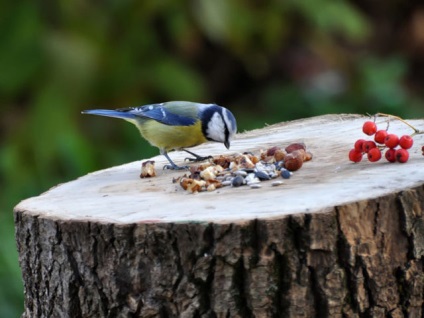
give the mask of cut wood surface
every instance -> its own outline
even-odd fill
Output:
[[[93,173],[53,188],[39,196],[22,201],[15,209],[16,237],[25,289],[25,318],[42,317],[330,317],[422,317],[424,305],[424,157],[421,153],[424,135],[417,135],[407,164],[365,161],[355,164],[348,161],[348,152],[358,138],[372,139],[362,134],[362,124],[368,118],[357,115],[328,115],[269,126],[262,129],[239,134],[227,152],[221,144],[209,143],[192,149],[201,155],[216,155],[250,151],[254,153],[273,146],[286,146],[294,142],[303,142],[314,157],[281,186],[271,187],[271,181],[263,181],[260,189],[225,187],[212,192],[189,194],[171,180],[186,173],[160,169],[166,162],[163,156],[155,157],[158,176],[150,179],[140,179],[141,160]],[[399,135],[412,133],[410,128],[398,121],[390,121],[390,131]],[[173,151],[170,155],[177,164],[183,164],[186,153]],[[419,129],[424,130],[424,120],[407,120]],[[378,118],[377,122],[384,129],[386,119]]]
[[[186,192],[177,184],[172,183],[172,179],[185,174],[180,171],[161,170],[167,162],[163,156],[154,157],[158,177],[148,179],[140,179],[141,162],[139,161],[95,172],[71,182],[60,185],[39,196],[22,202],[17,208],[28,213],[62,219],[91,220],[118,223],[149,222],[180,222],[195,221],[232,222],[257,218],[278,218],[285,214],[315,212],[348,203],[384,195],[419,185],[424,184],[424,158],[418,145],[424,145],[424,135],[415,136],[416,147],[411,151],[409,163],[403,164],[391,164],[383,159],[377,163],[371,163],[365,160],[358,164],[349,163],[348,153],[357,139],[367,137],[362,132],[362,125],[366,118],[362,116],[346,115],[329,115],[279,124],[241,134],[232,142],[231,149],[227,151],[222,144],[212,143],[193,148],[193,151],[202,155],[216,155],[250,151],[255,153],[272,146],[286,146],[293,142],[304,142],[314,158],[308,162],[280,187],[272,187],[270,182],[264,182],[261,189],[251,189],[247,187],[234,188],[228,187],[212,192],[206,192],[193,195]],[[400,122],[391,121],[390,130],[399,135],[412,133],[411,129]],[[174,152],[169,155],[180,165],[184,164],[185,152]],[[424,130],[424,121],[411,120],[410,123]]]

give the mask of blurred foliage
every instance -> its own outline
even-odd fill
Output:
[[[0,147],[0,236],[0,317],[17,317],[23,312],[23,294],[14,237],[12,208],[22,199],[36,195],[59,183],[65,182],[91,171],[156,155],[158,151],[140,139],[135,128],[123,121],[79,115],[82,108],[113,108],[172,100],[189,100],[203,102],[216,102],[232,109],[238,119],[240,131],[286,120],[328,113],[374,113],[378,111],[409,117],[424,117],[423,91],[424,47],[423,41],[424,11],[417,1],[391,1],[375,4],[365,1],[295,0],[262,2],[241,0],[155,1],[108,0],[104,1],[23,1],[0,2],[0,97],[1,101],[0,132],[2,137]]]

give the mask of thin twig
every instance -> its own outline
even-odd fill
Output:
[[[412,136],[418,134],[423,134],[424,132],[416,128],[403,119],[401,117],[389,114],[381,113],[377,113],[376,115],[380,116],[384,116],[389,118],[390,121],[390,118],[393,118],[398,120],[410,127],[410,128],[414,130],[414,134],[413,132]]]

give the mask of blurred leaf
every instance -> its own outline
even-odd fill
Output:
[[[306,106],[300,90],[294,86],[283,85],[280,81],[269,86],[265,91],[263,103],[266,110],[265,114],[269,114],[268,124],[275,123],[282,121],[285,121],[290,118],[298,118],[307,117],[308,109],[304,106]],[[276,116],[271,114],[279,114]]]
[[[17,5],[8,7],[10,11],[2,11],[0,14],[0,94],[16,94],[23,86],[28,85],[30,81],[36,73],[41,63],[41,52],[39,43],[41,31],[41,26],[34,3],[24,2],[19,2]]]
[[[172,58],[163,57],[153,62],[150,66],[146,66],[144,77],[148,82],[150,86],[155,88],[158,95],[166,97],[166,100],[193,100],[191,101],[202,100],[203,95],[205,97],[205,89],[202,77],[188,66]]]
[[[75,98],[79,95],[87,92],[90,87],[90,83],[97,68],[97,53],[93,45],[81,37],[58,32],[52,32],[44,35],[44,43],[45,55],[49,62],[49,66],[44,72],[44,76],[47,76],[56,85],[60,85],[62,92],[70,98]]]
[[[370,27],[365,17],[347,1],[315,0],[306,0],[302,1],[290,0],[288,3],[305,15],[306,20],[318,27],[321,31],[344,35],[349,39],[355,41],[362,40],[369,35]]]
[[[385,59],[378,59],[374,57],[366,57],[358,63],[361,79],[360,83],[365,96],[369,98],[373,101],[382,106],[388,106],[393,108],[402,104],[406,101],[407,97],[402,85],[402,79],[405,75],[406,71],[406,66],[404,60],[398,57],[393,57]]]
[[[231,19],[233,18],[230,11],[231,5],[229,1],[223,0],[210,1],[206,0],[200,0],[195,3],[195,16],[201,26],[205,32],[209,37],[215,41],[220,42],[225,42],[229,36]]]

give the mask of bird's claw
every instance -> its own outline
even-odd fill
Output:
[[[163,166],[163,170],[187,170],[190,168],[187,166],[180,166],[167,164]]]
[[[185,161],[194,162],[199,162],[211,159],[213,159],[213,157],[209,155],[210,156],[200,156],[192,158],[185,158]]]

